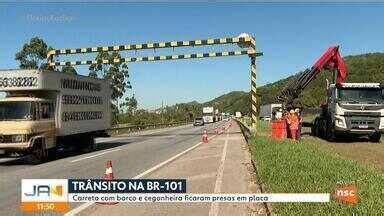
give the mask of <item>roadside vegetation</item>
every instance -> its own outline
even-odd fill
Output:
[[[337,154],[319,147],[319,143],[314,143],[312,139],[303,139],[298,143],[294,143],[289,140],[279,141],[271,140],[267,134],[269,134],[269,128],[266,122],[260,122],[258,126],[258,135],[253,137],[249,140],[253,157],[257,166],[259,178],[266,192],[281,193],[333,193],[336,184],[341,181],[348,182],[354,182],[358,189],[359,202],[356,206],[341,203],[332,198],[330,203],[275,203],[272,205],[274,213],[282,215],[291,215],[294,211],[296,215],[350,215],[354,214],[361,215],[381,215],[384,208],[384,177],[383,172],[371,166],[363,164],[353,160],[345,159]]]

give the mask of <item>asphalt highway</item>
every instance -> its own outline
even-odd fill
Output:
[[[219,126],[224,123],[215,123],[200,127],[196,127],[189,125],[142,132],[141,133],[107,138],[98,138],[96,141],[96,150],[86,154],[77,154],[74,152],[63,152],[57,159],[38,165],[31,165],[24,159],[18,159],[0,158],[0,215],[11,215],[20,214],[19,209],[21,193],[21,179],[25,178],[54,179],[79,178],[102,178],[105,171],[105,165],[107,160],[112,160],[114,177],[117,178],[131,178],[149,169],[179,153],[195,145],[201,141],[201,136],[204,129],[211,133],[214,127]],[[72,209],[79,205],[71,203]]]

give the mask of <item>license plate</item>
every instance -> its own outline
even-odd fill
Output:
[[[368,127],[368,125],[359,125],[358,127],[362,129],[367,129]]]

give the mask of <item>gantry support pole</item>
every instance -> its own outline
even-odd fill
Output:
[[[256,62],[256,57],[250,57],[251,63],[251,110],[252,128],[255,129],[256,129],[257,117],[257,106],[256,87],[256,65],[255,60]]]
[[[251,101],[251,111],[250,109],[251,115],[251,119],[252,123],[251,125],[254,130],[256,130],[257,118],[257,108],[256,85],[256,55],[249,55],[250,59],[251,82],[251,95],[250,99]],[[251,40],[251,44],[249,50],[252,52],[250,53],[255,53],[256,51],[256,43],[254,38],[252,36]]]

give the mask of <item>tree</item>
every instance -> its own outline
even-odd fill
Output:
[[[134,115],[135,113],[136,108],[137,110],[137,105],[138,105],[137,101],[134,95],[131,97],[126,97],[124,102],[120,104],[121,107],[126,110],[126,113],[130,115]]]
[[[74,74],[76,75],[77,73],[74,67],[70,66],[63,66],[61,70],[61,72],[69,74]]]
[[[117,100],[122,97],[126,90],[132,88],[129,81],[125,79],[129,77],[128,70],[128,66],[124,63],[117,63],[112,60],[121,58],[120,54],[117,52],[108,53],[110,52],[100,52],[96,57],[96,61],[110,60],[108,61],[114,63],[110,64],[93,64],[89,67],[90,73],[89,71],[89,76],[96,77],[101,77],[110,80],[112,88],[112,101],[113,99],[117,105]]]
[[[20,65],[18,66],[22,69],[48,69],[48,66],[46,62],[46,59],[48,51],[53,50],[53,48],[48,46],[43,39],[42,39],[38,37],[33,37],[30,41],[29,43],[25,43],[20,51],[15,54],[15,60],[19,61]],[[71,74],[77,74],[76,70],[71,66],[63,66],[61,70],[61,72]]]
[[[117,119],[119,104],[118,106],[119,99],[123,96],[127,89],[131,89],[132,87],[130,83],[127,79],[129,77],[127,64],[120,62],[114,62],[114,59],[120,59],[121,57],[119,53],[114,51],[110,53],[101,51],[103,52],[99,52],[95,59],[97,61],[110,60],[108,61],[113,63],[109,64],[93,64],[89,67],[90,73],[89,71],[89,76],[94,77],[99,77],[110,80],[112,91],[112,96],[111,94],[114,119]]]
[[[19,61],[20,65],[19,67],[23,69],[46,69],[47,67],[47,63],[46,65],[45,60],[47,56],[47,52],[53,48],[50,47],[48,48],[47,44],[41,39],[37,37],[35,37],[31,39],[29,43],[25,43],[23,46],[22,50],[21,50],[15,54],[15,60]]]

